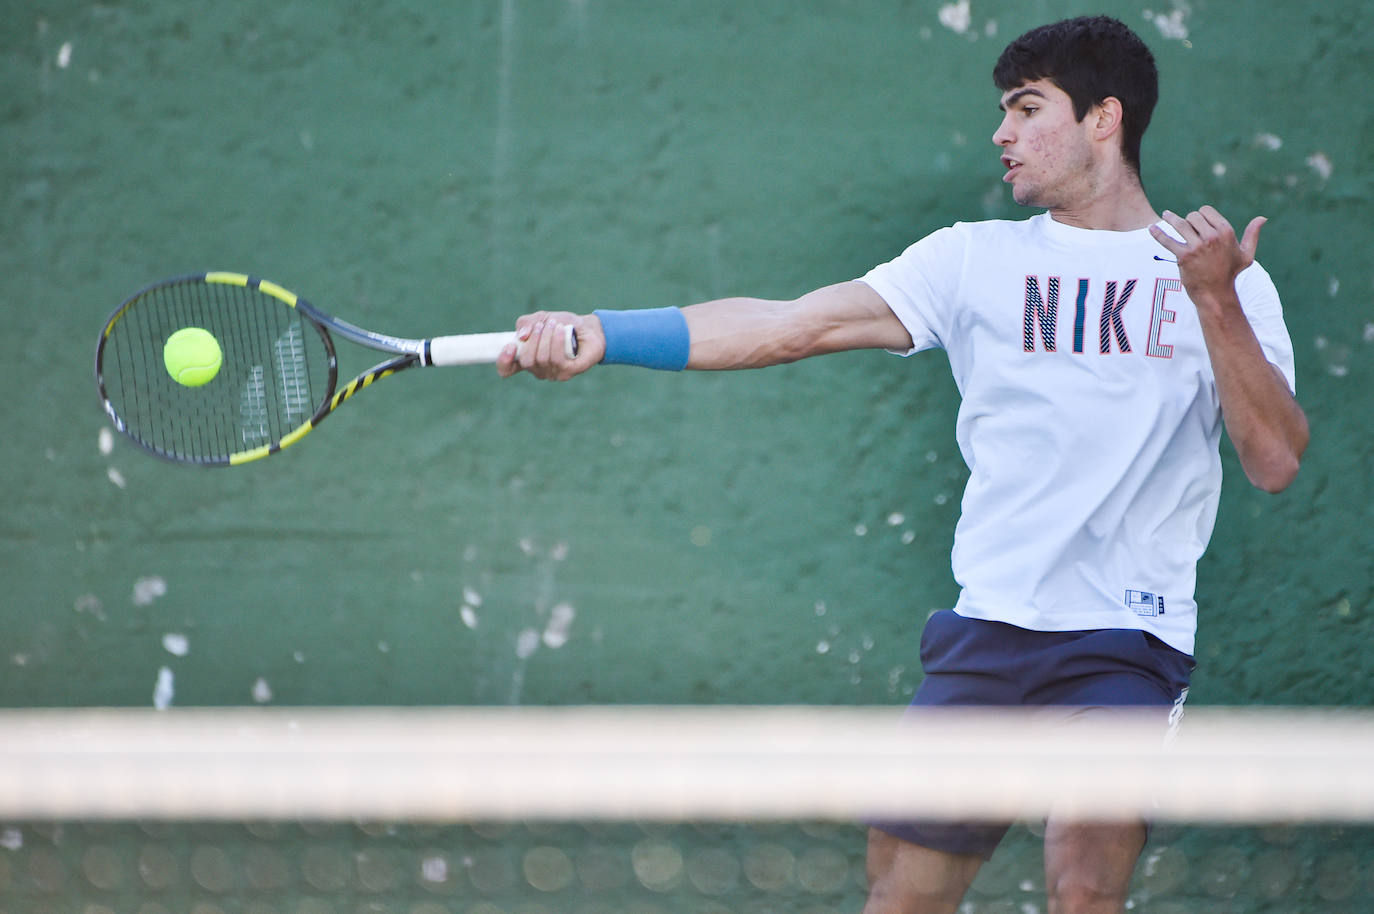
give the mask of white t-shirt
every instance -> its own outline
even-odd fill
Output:
[[[939,230],[861,278],[881,296],[910,332],[916,350],[944,348],[962,399],[955,432],[969,474],[951,560],[961,593],[955,608],[961,615],[1047,632],[1136,627],[1189,654],[1194,653],[1196,565],[1212,534],[1221,483],[1219,398],[1195,309],[1183,291],[1174,257],[1144,229],[1130,232],[1095,231],[1068,226],[1042,214],[1026,220],[961,223]],[[1294,386],[1293,354],[1276,288],[1257,263],[1240,274],[1235,287],[1266,356]]]

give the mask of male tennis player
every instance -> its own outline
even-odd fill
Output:
[[[510,346],[497,366],[504,377],[524,369],[540,378],[567,379],[601,362],[704,370],[761,367],[842,350],[874,348],[903,353],[944,348],[962,397],[955,435],[970,470],[951,561],[961,592],[956,606],[929,619],[920,646],[925,675],[913,705],[1155,706],[1163,719],[1182,702],[1193,666],[1195,568],[1212,531],[1222,478],[1218,448],[1223,421],[1251,483],[1273,493],[1292,482],[1308,440],[1307,420],[1294,398],[1293,354],[1274,284],[1254,259],[1264,219],[1252,219],[1239,238],[1218,211],[1206,205],[1184,217],[1152,207],[1140,181],[1140,143],[1158,95],[1154,57],[1137,35],[1115,19],[1088,16],[1034,29],[1008,45],[993,69],[1004,117],[993,135],[1016,203],[1046,211],[1021,221],[962,223],[936,231],[860,279],[818,289],[792,302],[735,298],[670,309],[531,314],[516,322],[528,345],[518,362]],[[866,912],[953,912],[1007,825],[907,823],[882,823],[870,831],[868,858],[871,886]],[[1045,860],[1050,912],[1121,912],[1146,834],[1144,822],[1088,823],[1051,817],[1046,827]],[[580,355],[567,360],[558,341],[570,322],[581,340]]]

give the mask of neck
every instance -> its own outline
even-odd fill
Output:
[[[1069,205],[1053,207],[1049,210],[1051,218],[1064,224],[1082,228],[1109,231],[1131,231],[1141,229],[1153,224],[1161,218],[1151,205],[1135,171],[1124,167],[1115,170],[1111,175],[1091,180],[1080,199]]]

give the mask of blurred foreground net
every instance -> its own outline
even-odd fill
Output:
[[[708,708],[609,708],[603,709],[0,711],[0,912],[178,912],[472,914],[768,914],[858,911],[864,895],[864,817],[981,813],[1019,821],[967,898],[966,913],[1031,914],[1044,911],[1039,836],[1045,810],[1070,804],[1087,815],[1112,817],[1146,812],[1158,823],[1136,873],[1132,912],[1374,912],[1374,717],[1351,711],[1194,710],[1167,746],[1159,725],[1122,716],[1086,727],[998,713],[932,715],[907,728],[893,709]]]

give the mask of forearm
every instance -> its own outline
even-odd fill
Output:
[[[1236,448],[1244,471],[1253,485],[1270,492],[1281,491],[1295,478],[1309,436],[1307,420],[1279,370],[1267,360],[1236,294],[1236,278],[1253,263],[1265,217],[1253,218],[1238,241],[1230,223],[1212,206],[1204,206],[1183,218],[1165,209],[1163,216],[1180,237],[1172,238],[1157,225],[1149,227],[1152,235],[1165,249],[1176,255],[1181,281],[1197,311],[1217,387],[1225,427]]]
[[[1267,492],[1277,492],[1287,487],[1296,475],[1310,436],[1306,416],[1292,395],[1281,372],[1267,360],[1238,300],[1233,295],[1195,302],[1212,365],[1226,430],[1237,450],[1241,465],[1251,483]]]

